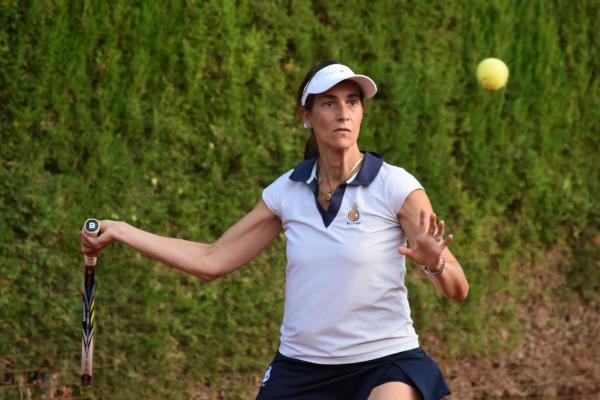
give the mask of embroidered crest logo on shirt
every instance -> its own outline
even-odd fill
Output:
[[[347,213],[348,219],[347,225],[348,224],[358,224],[360,223],[359,218],[360,220],[360,213],[358,209],[358,207],[356,203],[354,203],[353,202],[351,211]]]

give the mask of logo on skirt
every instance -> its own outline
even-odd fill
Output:
[[[265,386],[266,382],[269,380],[272,367],[273,366],[269,366],[265,373],[265,374],[263,378],[261,386]]]

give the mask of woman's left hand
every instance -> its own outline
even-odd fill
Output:
[[[429,223],[428,227],[425,222],[426,216],[425,209],[421,209],[420,214],[420,220],[418,230],[411,248],[401,246],[398,251],[402,254],[408,257],[416,263],[425,266],[434,273],[438,269],[441,262],[441,256],[443,251],[451,242],[453,237],[450,233],[444,240],[444,221],[442,220],[437,223],[435,213],[430,214]]]

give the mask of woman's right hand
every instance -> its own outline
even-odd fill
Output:
[[[112,243],[118,240],[119,227],[124,223],[120,221],[102,220],[100,222],[100,230],[97,237],[89,234],[83,229],[80,232],[80,243],[81,251],[87,256],[94,257],[98,257],[101,251]]]

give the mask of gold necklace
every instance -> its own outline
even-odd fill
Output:
[[[354,165],[350,170],[346,178],[342,181],[345,181],[352,176],[355,171],[364,158],[364,153],[363,155]],[[332,199],[334,190],[330,185],[330,190],[324,193],[324,197],[325,201],[329,202]],[[322,177],[318,174],[317,173],[317,179],[318,183],[322,183]]]

